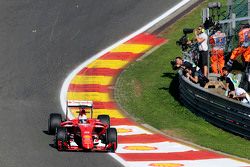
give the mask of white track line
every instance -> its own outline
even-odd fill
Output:
[[[105,49],[93,56],[88,59],[81,64],[68,75],[63,84],[60,93],[60,101],[63,112],[66,114],[66,107],[67,91],[71,81],[77,73],[85,67],[96,59],[113,49],[127,41],[140,34],[144,32],[167,17],[171,14],[175,12],[175,11],[189,2],[192,0],[182,0],[182,1],[158,17],[141,28],[133,33],[117,42]],[[127,166],[127,164],[125,161],[115,154],[110,153],[110,154],[113,158],[117,160],[124,165]],[[73,117],[73,116],[69,111],[68,116],[71,120]]]

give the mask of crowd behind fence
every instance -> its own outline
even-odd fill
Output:
[[[219,94],[213,93],[207,89],[204,88],[197,84],[194,84],[193,80],[187,78],[185,70],[179,70],[179,86],[180,98],[183,103],[184,104],[198,115],[217,126],[250,139],[250,105],[241,103],[240,102]],[[241,25],[249,25],[250,21],[250,0],[228,0],[227,5],[223,7],[218,2],[209,4],[209,8],[203,9],[203,19],[204,27],[206,27],[206,33],[210,36],[219,30],[220,31],[226,34],[226,40],[224,50],[225,67],[228,64],[229,58],[235,48],[239,46],[239,37],[238,32],[242,29]],[[193,64],[197,64],[198,55],[197,42],[189,42],[186,34],[193,33],[193,29],[183,29],[184,36],[176,43],[180,45],[183,52],[183,59],[192,63]],[[250,80],[245,77],[241,77],[241,82],[245,82],[248,84],[246,88],[249,92],[250,84]],[[240,69],[242,72],[241,76],[245,76],[250,75],[250,71]],[[176,61],[171,63],[175,68],[176,64]],[[248,62],[246,69],[249,67],[250,63]],[[247,48],[249,47],[250,42],[249,40]],[[210,52],[211,54],[211,47]]]

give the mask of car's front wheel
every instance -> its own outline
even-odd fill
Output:
[[[48,120],[48,134],[53,135],[55,134],[56,130],[56,128],[60,127],[61,121],[62,123],[62,118],[61,114],[56,113],[52,113],[51,115],[50,113],[50,116]]]
[[[55,146],[59,151],[63,151],[65,148],[64,144],[67,143],[67,129],[63,127],[58,127],[56,130],[55,142]]]
[[[116,152],[114,151],[116,150],[118,145],[117,140],[117,132],[116,128],[108,128],[106,134],[106,140],[107,144],[110,144],[111,146],[109,150],[112,152]]]

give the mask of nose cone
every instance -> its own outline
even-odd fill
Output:
[[[83,135],[82,138],[82,147],[85,149],[92,149],[94,145],[93,142],[92,136],[90,135]]]

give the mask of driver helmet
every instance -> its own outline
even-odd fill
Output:
[[[87,116],[84,114],[80,115],[79,116],[79,123],[83,123],[83,124],[87,123]]]
[[[86,116],[86,112],[84,108],[80,108],[79,116],[80,115],[81,115],[85,114]]]

